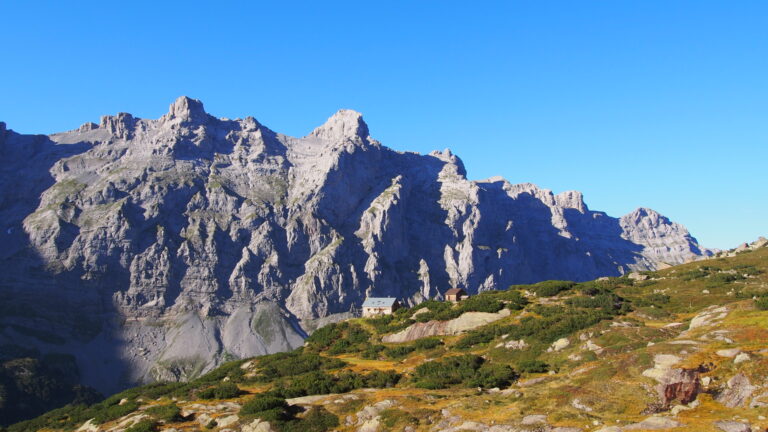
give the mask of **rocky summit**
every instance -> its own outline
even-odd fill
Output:
[[[511,184],[502,178],[468,181],[462,161],[448,150],[422,154],[393,151],[373,139],[360,113],[342,109],[303,139],[273,132],[253,118],[229,120],[208,115],[200,101],[181,96],[160,119],[148,120],[121,113],[70,131],[48,135],[20,135],[0,123],[0,265],[0,344],[75,357],[81,382],[108,393],[138,382],[190,379],[226,360],[289,350],[302,345],[305,337],[320,325],[350,316],[368,295],[394,297],[411,306],[455,287],[474,293],[549,279],[585,280],[674,265],[709,255],[683,227],[650,209],[641,208],[618,219],[588,208],[579,192],[554,193],[531,184]]]

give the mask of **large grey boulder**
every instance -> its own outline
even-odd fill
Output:
[[[720,430],[726,432],[752,432],[751,424],[735,421],[724,420],[722,421],[716,421],[713,425]]]
[[[714,399],[727,407],[732,408],[744,406],[757,387],[751,384],[750,379],[740,372],[728,380],[727,387],[720,392]]]

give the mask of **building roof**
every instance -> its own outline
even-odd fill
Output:
[[[466,294],[466,293],[463,289],[457,288],[453,288],[446,291],[445,295],[453,295]]]
[[[398,299],[387,297],[386,298],[368,297],[363,303],[362,307],[378,307],[376,308],[385,307],[390,307],[394,306]]]

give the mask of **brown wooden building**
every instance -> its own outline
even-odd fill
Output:
[[[450,301],[451,302],[456,303],[460,301],[469,297],[469,295],[463,289],[457,288],[453,288],[446,291],[445,296],[446,301]]]

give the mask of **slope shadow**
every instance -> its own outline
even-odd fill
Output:
[[[110,329],[117,314],[111,300],[111,291],[103,289],[116,282],[113,278],[102,280],[92,278],[82,270],[67,270],[63,264],[46,260],[35,248],[31,236],[22,225],[25,218],[39,208],[42,194],[56,183],[50,171],[58,161],[81,154],[92,147],[92,143],[59,144],[42,135],[21,135],[0,126],[0,208],[0,219],[5,225],[0,235],[4,247],[0,259],[3,270],[0,274],[0,344],[18,346],[43,352],[72,355],[76,358],[81,382],[106,393],[118,390],[119,385],[112,385],[117,379],[111,371],[125,366],[119,355],[118,344],[110,335]]]

